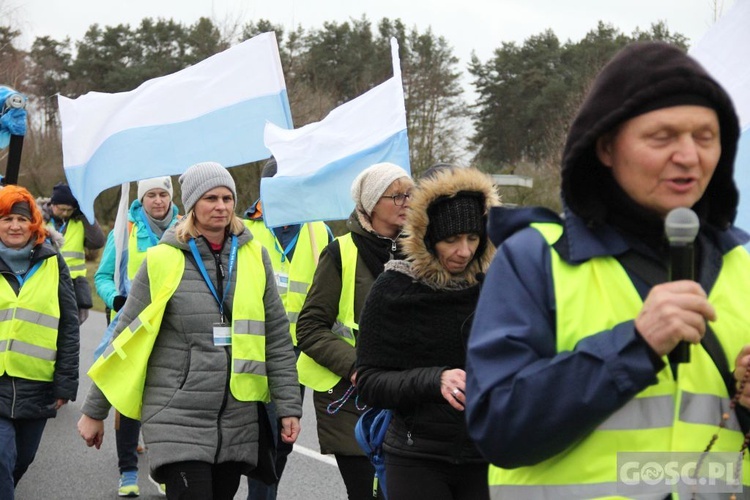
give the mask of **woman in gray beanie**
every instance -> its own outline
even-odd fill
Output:
[[[237,199],[234,179],[219,163],[207,162],[193,165],[180,178],[185,218],[164,234],[159,244],[151,249],[133,281],[130,293],[120,316],[112,343],[88,372],[94,382],[84,405],[78,429],[88,445],[100,447],[103,436],[103,421],[112,405],[124,415],[141,420],[143,437],[149,453],[150,476],[157,482],[165,484],[168,499],[233,499],[242,475],[249,474],[273,482],[273,471],[266,470],[268,453],[261,443],[269,426],[258,402],[275,401],[285,442],[294,443],[300,430],[301,404],[288,321],[276,288],[271,262],[265,250],[255,242],[234,210]]]
[[[397,242],[406,219],[413,183],[405,169],[391,163],[378,163],[363,171],[353,182],[351,192],[356,206],[346,225],[351,232],[334,240],[322,253],[304,306],[297,322],[298,347],[302,350],[298,363],[300,382],[313,389],[321,453],[334,454],[350,499],[372,498],[373,468],[355,440],[354,427],[364,408],[357,402],[356,390],[355,347],[360,310],[372,284],[384,268],[386,262],[400,256]]]

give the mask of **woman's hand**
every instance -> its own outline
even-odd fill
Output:
[[[297,439],[299,435],[301,429],[300,424],[300,419],[297,417],[283,417],[281,420],[282,429],[281,427],[281,437],[284,442],[288,444],[293,444]]]
[[[84,440],[85,440],[88,447],[94,446],[99,450],[103,442],[104,430],[104,424],[103,420],[94,419],[84,414],[83,414],[79,420],[77,425],[79,433]]]
[[[466,376],[465,371],[461,369],[452,369],[443,371],[440,378],[440,386],[441,394],[452,407],[459,411],[464,411],[465,399],[465,393],[464,395]]]

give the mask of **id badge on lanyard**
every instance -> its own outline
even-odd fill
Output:
[[[289,277],[288,273],[280,272],[275,272],[276,281],[276,285],[278,290],[280,294],[286,293],[288,289],[289,281]]]
[[[213,323],[213,341],[215,346],[227,346],[231,345],[231,329],[230,325],[224,322]]]
[[[237,237],[233,234],[229,262],[229,267],[226,286],[220,298],[209,277],[197,248],[194,238],[189,241],[190,248],[199,270],[205,282],[219,306],[220,314],[220,321],[213,324],[212,335],[213,333],[213,341],[215,346],[227,346],[231,345],[231,325],[225,321],[223,302],[231,284],[231,279],[236,260],[238,249]]]

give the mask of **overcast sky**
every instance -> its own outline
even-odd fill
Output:
[[[665,21],[670,31],[686,35],[692,44],[698,41],[713,23],[715,5],[725,12],[736,0],[428,0],[119,0],[0,0],[0,13],[9,10],[15,26],[20,26],[24,34],[24,43],[30,44],[34,36],[47,35],[59,40],[67,36],[79,41],[90,25],[111,26],[123,23],[136,27],[144,17],[171,18],[190,25],[202,16],[208,17],[218,23],[267,19],[288,29],[298,26],[319,28],[326,21],[344,21],[366,15],[373,22],[385,17],[400,18],[409,27],[415,26],[422,32],[431,26],[435,34],[445,37],[454,49],[464,71],[473,50],[484,61],[491,57],[493,49],[508,41],[522,42],[529,37],[550,28],[562,40],[579,40],[601,20],[629,34],[637,27],[646,31],[653,22]]]

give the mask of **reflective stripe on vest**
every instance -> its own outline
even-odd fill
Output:
[[[5,307],[0,313],[0,374],[32,380],[49,382],[53,380],[57,350],[57,339],[60,314],[58,297],[59,275],[58,261],[55,255],[44,260],[39,268],[21,287],[17,296],[6,279],[0,279],[0,302]]]
[[[63,246],[61,247],[60,252],[69,268],[71,279],[87,275],[87,271],[85,261],[85,251],[84,247],[85,237],[85,229],[82,221],[74,219],[69,219],[65,225],[64,240]],[[49,225],[54,226],[51,221]]]
[[[339,300],[337,320],[331,331],[352,346],[356,345],[354,332],[358,327],[354,320],[354,297],[356,282],[356,269],[358,253],[350,233],[338,238],[340,249],[342,269],[342,288]],[[337,375],[319,364],[303,352],[298,359],[297,366],[300,383],[318,392],[324,392],[330,390],[341,380],[341,376]]]
[[[657,452],[680,451],[702,452],[708,444],[729,404],[726,388],[716,366],[702,347],[692,345],[691,362],[680,366],[679,379],[675,381],[669,364],[657,374],[657,382],[643,390],[583,439],[563,452],[535,465],[508,470],[490,466],[489,478],[492,498],[615,498],[617,481],[617,451]],[[642,301],[626,272],[614,257],[599,257],[577,265],[564,262],[551,245],[561,236],[562,228],[556,224],[532,224],[549,242],[555,298],[557,352],[573,351],[580,340],[635,318],[642,306]],[[734,366],[734,358],[744,344],[750,343],[750,318],[742,314],[746,308],[741,297],[750,296],[750,258],[744,248],[738,247],[724,256],[721,272],[708,298],[716,309],[719,320],[711,325],[722,345],[730,366]],[[735,415],[721,432],[711,451],[739,452],[743,440]],[[743,482],[747,484],[750,461],[745,456]],[[672,492],[666,485],[653,498],[663,498]]]
[[[290,331],[294,345],[297,346],[296,327],[297,320],[312,282],[320,252],[324,249],[328,241],[328,232],[324,223],[320,222],[306,223],[301,225],[299,235],[294,250],[294,256],[291,262],[285,257],[282,261],[281,245],[272,231],[267,228],[262,220],[243,220],[246,226],[261,245],[267,249],[275,272],[286,274],[288,279],[286,285],[277,282],[277,289],[280,295],[290,323]],[[312,239],[309,227],[313,228]]]
[[[151,303],[107,347],[103,355],[94,362],[88,374],[114,407],[122,414],[135,419],[140,419],[144,387],[149,357],[158,333],[166,306],[182,279],[185,257],[181,250],[162,244],[148,249],[147,266],[151,289]],[[240,401],[270,401],[270,396],[267,380],[265,362],[265,307],[263,301],[265,289],[265,272],[259,272],[263,267],[260,245],[251,241],[241,246],[238,252],[234,297],[232,304],[232,370],[230,378],[230,388],[233,396]]]

